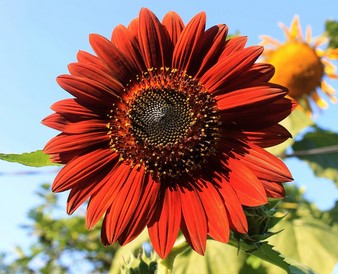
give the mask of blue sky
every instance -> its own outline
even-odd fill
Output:
[[[294,15],[299,14],[304,29],[306,25],[312,25],[314,36],[323,33],[325,20],[330,19],[338,20],[338,4],[333,1],[295,1],[291,0],[275,1],[268,0],[254,1],[223,1],[179,0],[163,1],[99,0],[95,1],[65,0],[52,1],[40,0],[28,1],[24,0],[8,1],[0,0],[0,31],[1,35],[0,50],[0,90],[2,97],[0,101],[0,122],[1,128],[0,153],[19,153],[41,149],[44,145],[57,132],[41,125],[40,121],[51,112],[49,108],[52,103],[70,96],[55,83],[55,76],[67,72],[67,64],[74,61],[78,50],[91,51],[88,41],[88,34],[96,32],[109,38],[113,28],[118,24],[128,24],[131,19],[137,16],[141,7],[149,7],[160,18],[170,10],[174,10],[180,14],[185,22],[198,12],[204,10],[207,14],[207,26],[223,23],[228,24],[231,34],[237,31],[249,37],[249,45],[260,43],[259,34],[268,34],[280,40],[284,39],[282,31],[277,26],[277,22],[284,22],[289,25]],[[12,251],[14,244],[27,245],[27,234],[17,226],[26,222],[26,212],[39,202],[33,193],[42,182],[52,182],[54,176],[52,168],[43,168],[39,170],[44,174],[36,176],[22,175],[13,175],[0,176],[0,218],[2,222],[2,232],[0,236],[0,250]],[[305,164],[294,160],[286,161],[299,185],[304,185],[308,189],[307,196],[323,208],[329,208],[338,196],[338,192],[332,183],[324,179],[315,178]],[[338,116],[338,105],[331,105],[329,109],[323,112],[317,119],[318,125],[338,132],[338,126],[336,120]],[[0,172],[19,172],[36,170],[15,164],[0,161]],[[338,81],[332,85],[338,90]],[[60,194],[65,198],[67,194]]]

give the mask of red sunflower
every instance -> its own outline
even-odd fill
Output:
[[[55,178],[52,189],[56,192],[70,190],[67,211],[70,215],[89,198],[86,220],[90,230],[104,214],[101,234],[103,243],[108,245],[117,241],[123,245],[133,240],[147,227],[153,247],[162,258],[169,254],[180,230],[194,250],[201,254],[205,251],[207,235],[220,242],[228,242],[230,230],[247,234],[248,227],[242,206],[259,206],[267,203],[267,197],[284,198],[284,190],[281,183],[292,180],[290,173],[282,161],[267,152],[263,148],[278,144],[290,137],[289,132],[277,123],[290,114],[295,105],[290,99],[285,98],[288,89],[268,82],[274,73],[273,65],[254,63],[264,49],[259,46],[245,47],[246,37],[238,37],[226,40],[228,29],[226,25],[217,25],[205,30],[206,16],[203,12],[198,14],[185,26],[179,16],[173,12],[166,14],[161,23],[149,9],[142,9],[138,17],[127,27],[120,25],[114,29],[111,40],[95,34],[90,35],[90,43],[96,55],[80,51],[77,56],[78,62],[69,65],[70,75],[61,75],[56,79],[60,86],[76,98],[58,101],[51,108],[56,112],[43,120],[44,124],[62,132],[49,141],[44,150],[54,162],[66,164]]]

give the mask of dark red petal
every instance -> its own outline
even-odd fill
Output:
[[[198,195],[203,205],[207,219],[208,227],[208,235],[214,239],[223,242],[227,243],[229,239],[230,234],[229,225],[229,220],[228,222],[227,214],[224,203],[219,193],[215,188],[213,184],[209,182],[205,182],[206,186],[202,190],[197,192]]]
[[[229,55],[220,58],[216,64],[212,67],[202,76],[200,80],[203,85],[207,88],[209,92],[213,92],[221,89],[235,76],[242,73],[251,67],[263,51],[263,47],[259,46],[253,46],[241,50]]]
[[[240,233],[245,234],[248,232],[248,226],[245,214],[244,213],[241,203],[235,191],[228,181],[229,180],[221,175],[220,176],[221,180],[220,178],[219,185],[220,185],[219,189],[218,189],[224,201],[229,218],[230,228]],[[215,180],[218,181],[218,179]]]
[[[99,173],[100,173],[101,169],[111,162],[117,155],[110,150],[103,149],[99,150],[96,150],[92,152],[82,155],[71,161],[65,166],[61,170],[57,175],[52,186],[52,191],[59,192],[67,190],[71,188],[76,185],[78,185],[94,176]]]
[[[134,67],[138,68],[140,74],[145,71],[147,71],[147,67],[144,62],[140,53],[141,51],[140,47],[138,43],[137,38],[129,29],[122,25],[118,25],[113,31],[111,39],[112,43],[124,54],[129,57]]]
[[[138,73],[137,68],[133,66],[131,60],[125,55],[114,45],[110,41],[104,37],[96,34],[91,34],[89,38],[90,43],[93,49],[97,55],[102,61],[109,69],[114,78],[115,78],[122,83],[128,83],[129,80],[134,78]]]
[[[99,105],[102,107],[110,108],[112,104],[116,99],[115,95],[109,89],[97,82],[89,79],[77,77],[70,75],[62,75],[57,77],[57,81],[60,86],[78,99],[82,103],[90,105]]]
[[[224,123],[224,126],[229,125],[232,127],[247,130],[259,130],[267,128],[272,126],[276,124],[288,116],[297,105],[297,103],[286,98],[282,98],[280,99],[265,105],[264,107],[249,107],[235,108],[227,111],[223,110],[221,114],[222,123]]]
[[[67,214],[71,214],[83,203],[93,194],[99,190],[110,178],[112,173],[115,169],[114,168],[118,160],[118,154],[115,154],[115,156],[106,167],[101,167],[100,172],[92,176],[88,176],[87,180],[83,181],[82,183],[77,185],[72,188],[69,194],[67,202]]]
[[[200,44],[203,38],[205,27],[206,19],[206,15],[203,11],[192,18],[183,30],[180,35],[174,49],[173,56],[172,67],[181,71],[187,71],[189,74],[189,69],[192,64],[192,61],[196,58],[200,58],[196,55],[199,51]]]
[[[252,170],[259,179],[277,182],[288,182],[293,180],[290,172],[285,164],[278,158],[266,151],[260,147],[254,144],[250,143],[249,146],[251,147],[246,149],[246,153],[241,153],[237,155],[241,162],[245,164],[248,168]]]
[[[227,111],[237,107],[242,109],[247,108],[258,108],[266,105],[276,100],[284,97],[288,93],[288,89],[283,89],[279,86],[274,85],[269,83],[265,83],[264,85],[245,88],[238,90],[233,91],[225,94],[219,95],[216,98],[217,107],[221,110]]]
[[[207,232],[207,221],[202,202],[201,201],[195,190],[191,190],[184,188],[186,189],[180,189],[179,192],[181,201],[182,211],[182,220],[181,229],[186,239],[193,249],[198,253],[202,255],[204,254],[206,246]]]
[[[175,189],[167,188],[164,191],[164,196],[162,201],[158,201],[156,209],[151,221],[149,222],[148,226],[148,230],[151,241],[154,248],[161,258],[165,258],[170,252],[177,238],[178,233],[180,228],[181,220],[181,204],[180,197],[178,193]]]
[[[46,117],[42,120],[42,124],[51,128],[61,131],[63,131],[66,125],[69,123],[64,117],[57,113],[54,113]]]
[[[130,173],[131,168],[129,164],[121,163],[114,167],[114,169],[110,172],[110,176],[106,176],[104,183],[99,190],[97,188],[97,192],[93,193],[89,201],[87,209],[86,218],[86,224],[88,229],[92,228],[112,204],[112,203],[117,196],[121,195],[120,192]]]
[[[292,136],[287,129],[286,129],[282,126],[278,124],[277,124],[268,128],[260,130],[261,131],[243,131],[244,136],[246,136],[247,140],[263,148],[268,147],[274,146],[284,142],[285,141],[290,138],[292,138]]]
[[[143,188],[144,180],[144,168],[142,165],[140,168],[136,167],[133,168],[124,183],[122,181],[123,186],[118,192],[118,193],[112,201],[111,205],[108,209],[106,215],[104,219],[104,226],[101,228],[105,230],[105,236],[108,243],[114,243],[119,238],[122,233],[126,228],[131,218],[134,214],[140,200],[141,189]]]
[[[232,158],[229,158],[227,162],[228,168],[231,170],[229,174],[229,180],[230,184],[235,191],[241,204],[247,206],[260,206],[265,204],[268,202],[264,187],[261,182],[249,168],[242,164],[240,160]]]
[[[112,73],[110,71],[97,56],[96,56],[84,51],[79,51],[77,55],[77,59],[79,63],[92,65],[93,66],[100,70],[105,72],[108,74]]]
[[[72,98],[73,99],[67,99],[61,100],[55,103],[51,106],[51,109],[60,114],[64,117],[69,121],[73,121],[74,122],[89,119],[98,119],[100,116],[100,112],[96,113],[92,110],[78,103],[77,100]]]
[[[223,51],[220,57],[221,58],[223,58],[236,52],[243,49],[245,46],[247,42],[248,38],[245,36],[237,36],[239,37],[234,37],[226,41],[226,43]]]
[[[164,17],[162,21],[162,23],[165,27],[167,30],[171,41],[174,46],[176,45],[178,38],[180,35],[184,27],[184,24],[181,18],[176,12],[172,11],[169,11]]]
[[[206,31],[203,38],[202,45],[200,52],[200,55],[204,57],[201,63],[194,63],[199,69],[196,74],[195,78],[200,78],[208,69],[216,63],[220,55],[224,48],[226,42],[226,38],[228,31],[228,27],[225,25],[218,25],[212,27]]]
[[[105,132],[106,134],[107,129],[106,125],[108,123],[102,120],[85,120],[77,122],[70,122],[64,117],[57,113],[54,113],[45,118],[42,122],[45,125],[68,134],[78,134],[91,132],[98,131],[102,131],[104,135]]]
[[[138,236],[149,222],[154,214],[155,208],[158,202],[160,189],[160,183],[155,181],[148,175],[145,180],[144,188],[142,190],[139,203],[135,210],[135,211],[125,229],[118,239],[119,242],[122,246],[128,243]]]
[[[277,182],[271,182],[263,180],[261,180],[265,189],[267,196],[271,198],[285,198],[285,190],[282,184]]]
[[[218,94],[230,92],[230,91],[239,89],[256,85],[261,85],[264,83],[268,82],[273,75],[275,71],[274,66],[270,64],[255,63],[247,70],[242,73],[235,76],[229,81],[219,90],[215,90],[213,94]]]
[[[69,135],[69,134],[62,133],[51,139],[46,145],[44,149],[43,149],[45,153],[49,154],[53,154],[82,149],[84,150],[91,146],[106,142],[107,144],[103,146],[109,148],[108,144],[109,144],[110,139],[108,135],[101,132],[88,132],[90,133],[78,134],[74,135],[74,134]]]
[[[94,66],[89,64],[79,63],[72,63],[68,65],[68,68],[71,74],[75,76],[84,77],[99,83],[105,86],[107,90],[116,97],[120,98],[121,95],[124,88],[124,86],[117,80],[110,75],[105,72],[98,69]]]
[[[142,8],[139,15],[139,31],[138,38],[143,58],[147,68],[154,68],[169,67],[171,63],[172,51],[173,47],[171,42],[167,31],[163,25],[159,21],[155,14],[148,9]]]

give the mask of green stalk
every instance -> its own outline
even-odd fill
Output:
[[[185,241],[174,246],[168,256],[164,259],[160,259],[158,263],[158,266],[156,274],[173,274],[173,267],[174,261],[177,255],[181,253],[186,250],[189,246],[189,244]]]

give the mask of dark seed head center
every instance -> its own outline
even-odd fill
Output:
[[[153,69],[136,77],[136,81],[131,81],[124,90],[126,95],[120,103],[114,106],[109,114],[108,133],[110,140],[110,146],[113,151],[119,153],[121,161],[128,161],[132,165],[144,165],[146,172],[151,174],[154,179],[162,181],[177,179],[184,175],[192,176],[195,171],[201,170],[208,159],[217,153],[217,147],[220,136],[220,120],[217,106],[213,97],[198,81],[185,73],[180,72],[175,69],[162,68],[159,70]]]
[[[173,144],[185,136],[192,120],[191,108],[188,102],[186,95],[171,89],[165,89],[161,90],[155,89],[150,89],[140,94],[132,103],[128,115],[131,122],[133,135],[140,143],[152,146],[156,146],[160,145],[164,146],[168,144]]]

